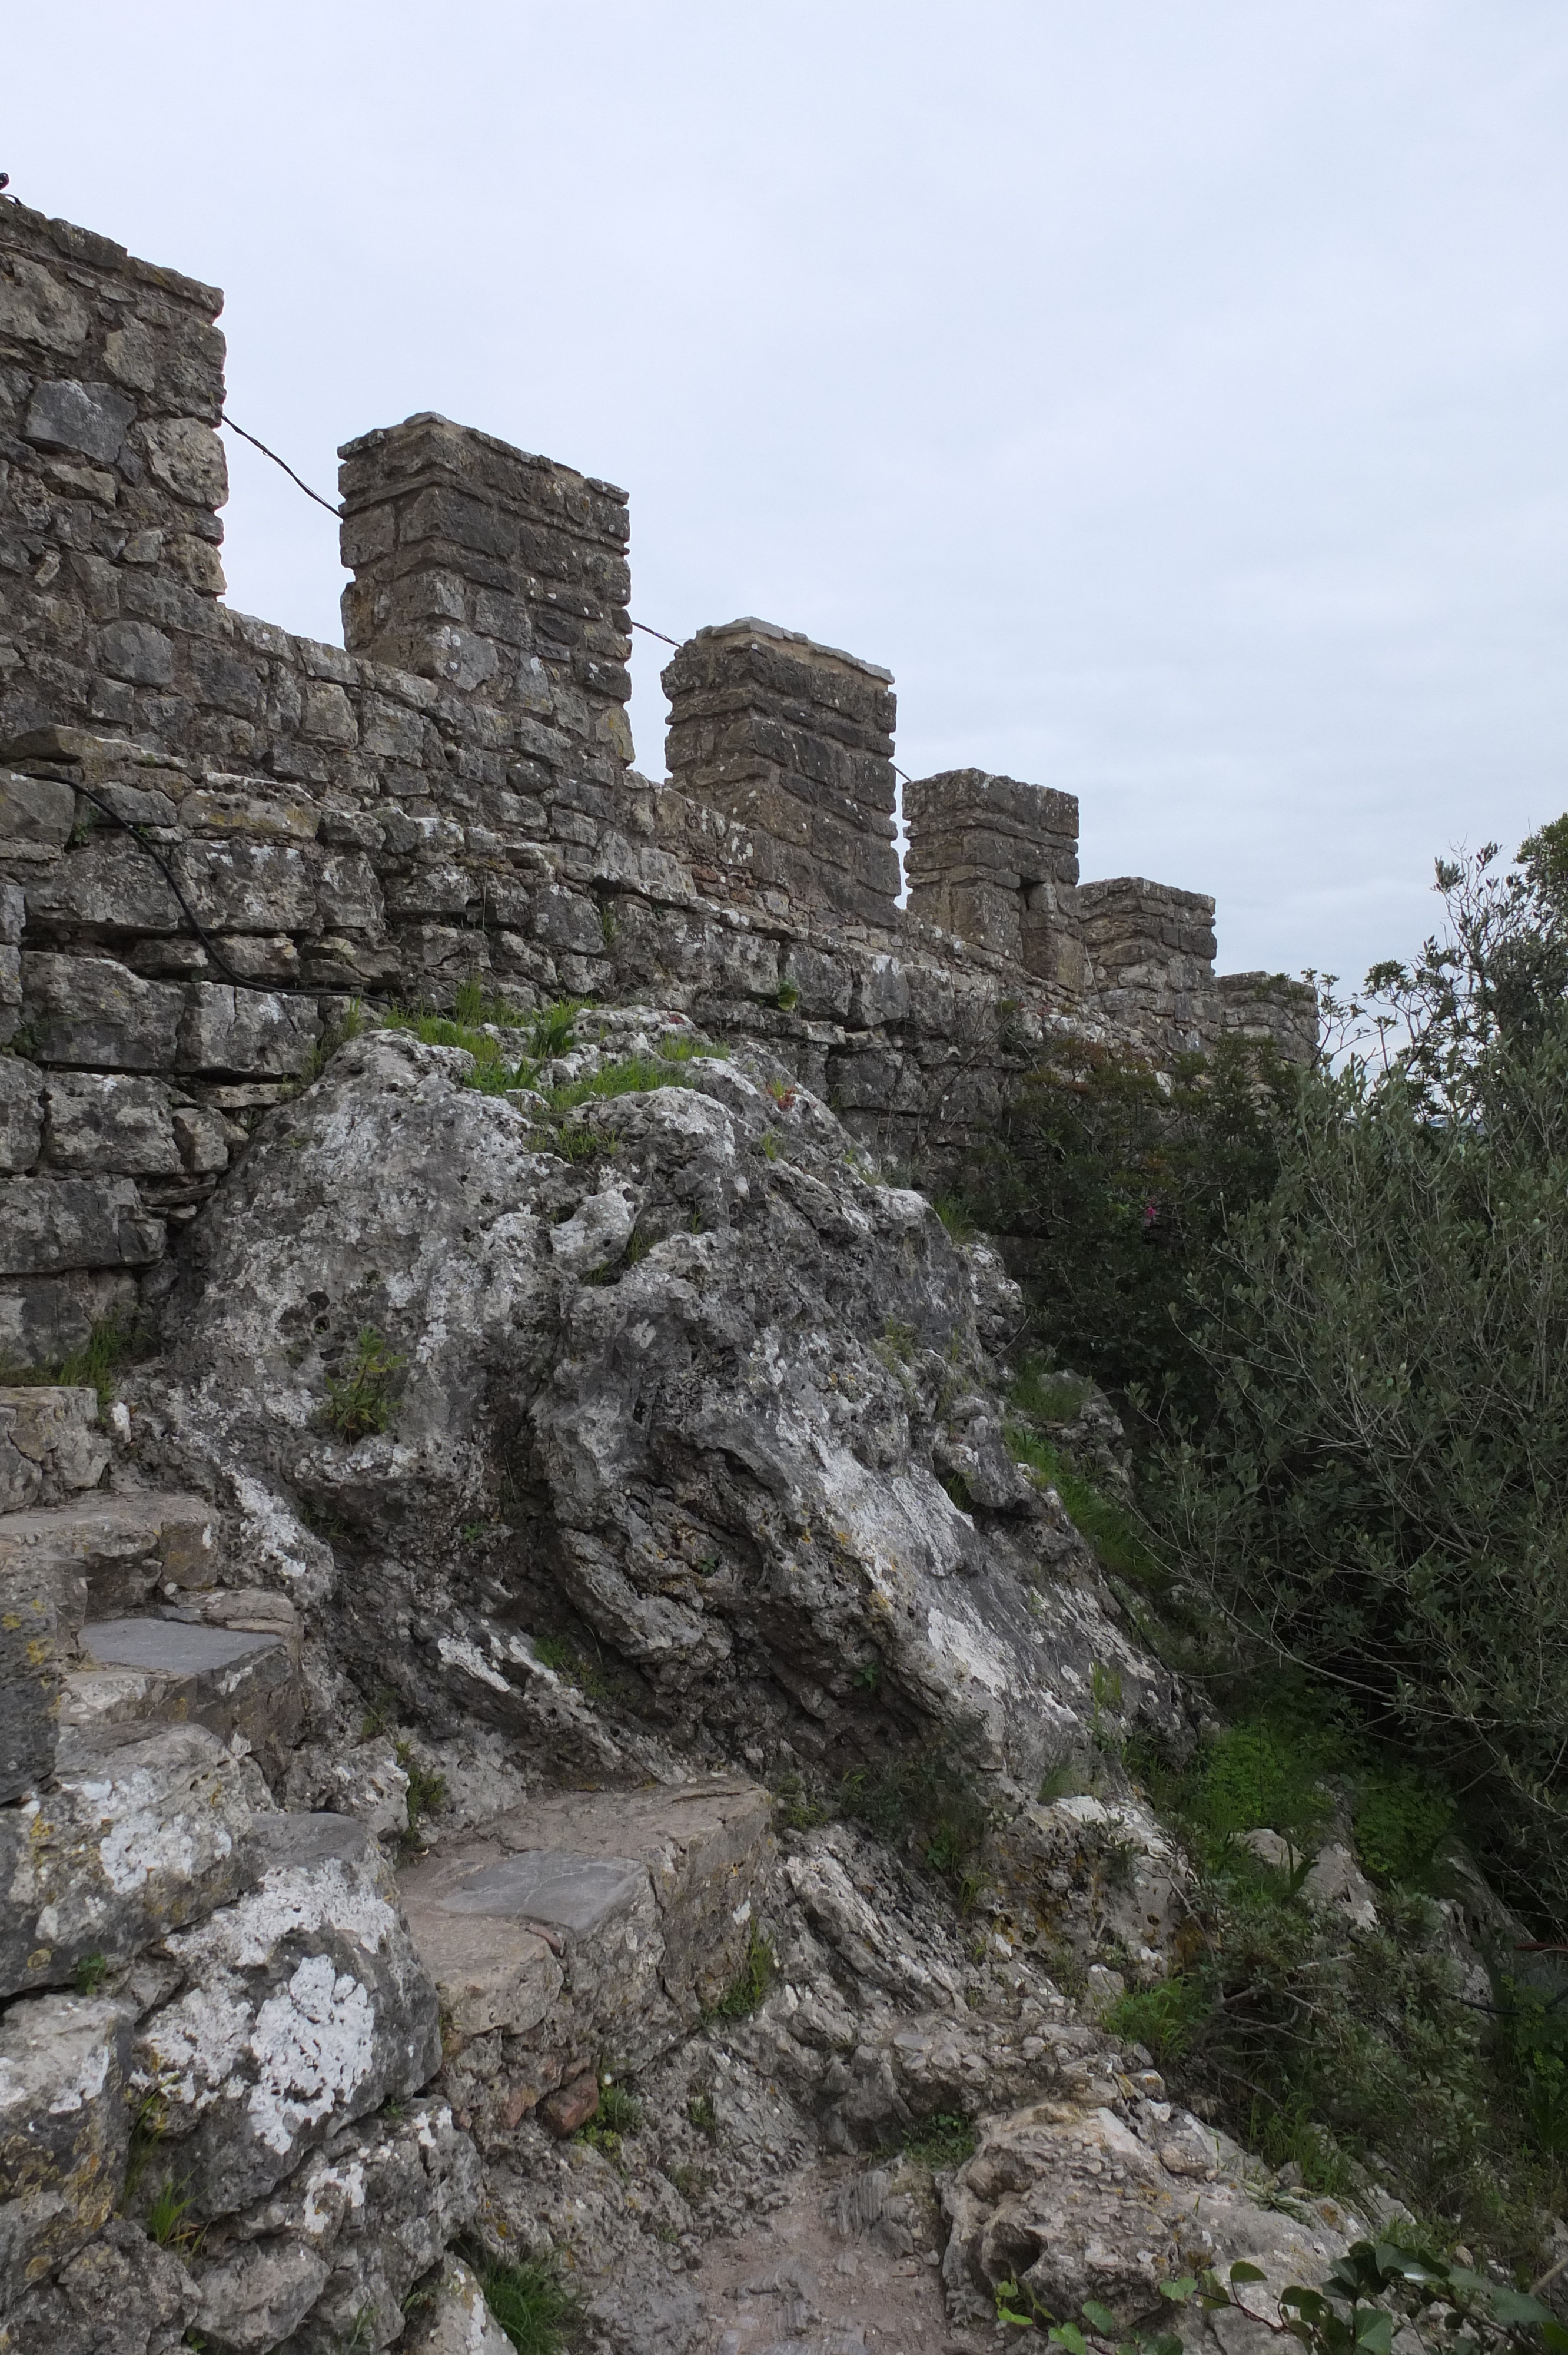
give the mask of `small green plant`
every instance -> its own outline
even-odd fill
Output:
[[[334,1055],[344,1046],[360,1035],[366,1027],[366,1018],[361,999],[355,997],[350,1000],[339,1018],[327,1026],[311,1050],[300,1079],[301,1087],[308,1086],[320,1077]]]
[[[1092,1780],[1082,1762],[1069,1753],[1054,1762],[1043,1775],[1036,1796],[1038,1804],[1049,1805],[1061,1798],[1082,1796],[1089,1789]]]
[[[1106,2014],[1104,2024],[1113,2035],[1145,2046],[1161,2066],[1177,2062],[1185,2055],[1200,2025],[1206,2017],[1210,2006],[1203,1989],[1196,1980],[1176,1975],[1148,1988],[1128,1990]]]
[[[954,1471],[940,1475],[940,1484],[957,1508],[967,1515],[973,1514],[974,1500],[969,1483],[961,1473]]]
[[[508,2263],[493,2259],[486,2251],[472,2243],[461,2244],[461,2252],[479,2278],[493,2317],[519,2355],[559,2355],[579,2334],[582,2321],[581,2304],[547,2261],[532,2259]]]
[[[1055,1490],[1064,1508],[1106,1572],[1159,1589],[1162,1582],[1129,1509],[1095,1486],[1052,1441],[1029,1425],[1014,1421],[1004,1431],[1009,1450],[1014,1460],[1026,1465]]]
[[[1026,1360],[1008,1393],[1010,1402],[1020,1414],[1039,1424],[1063,1426],[1078,1421],[1092,1384],[1079,1376],[1049,1372],[1035,1359]]]
[[[779,1142],[776,1132],[770,1129],[764,1133],[761,1141],[761,1150],[765,1158],[770,1162],[776,1162],[779,1156]]]
[[[85,1997],[95,1995],[101,1987],[108,1975],[109,1964],[102,1953],[95,1952],[81,1957],[76,1965],[74,1978],[78,1993]]]
[[[1224,2277],[1214,2270],[1161,2280],[1157,2288],[1169,2306],[1237,2316],[1248,2331],[1260,2326],[1281,2341],[1287,2337],[1315,2355],[1389,2355],[1395,2338],[1437,2355],[1495,2355],[1544,2346],[1551,2355],[1568,2355],[1568,2332],[1538,2296],[1458,2263],[1389,2242],[1362,2241],[1354,2243],[1317,2287],[1291,2283],[1272,2301],[1273,2314],[1239,2293],[1268,2288],[1265,2271],[1248,2260],[1234,2262]],[[1109,2307],[1086,2299],[1079,2322],[1054,2322],[1015,2280],[996,2285],[998,2319],[1022,2327],[1044,2327],[1049,2340],[1073,2355],[1086,2355],[1091,2339],[1120,2355],[1182,2355],[1183,2339],[1177,2331],[1123,2326]]]
[[[447,1803],[448,1793],[444,1774],[425,1767],[416,1757],[408,1739],[401,1739],[395,1744],[396,1760],[408,1778],[407,1798],[408,1829],[403,1837],[406,1849],[411,1853],[418,1848],[421,1823],[425,1816],[440,1812]]]
[[[0,1382],[8,1387],[51,1385],[93,1388],[97,1391],[101,1412],[107,1412],[114,1399],[118,1373],[146,1352],[150,1337],[145,1325],[137,1317],[117,1312],[94,1323],[85,1341],[59,1360],[49,1365],[7,1369],[0,1373]]]
[[[832,1810],[810,1792],[799,1773],[790,1771],[780,1775],[775,1785],[775,1817],[779,1828],[800,1831],[809,1830],[831,1819]]]
[[[408,1361],[395,1351],[374,1326],[361,1327],[346,1370],[340,1376],[327,1379],[328,1401],[323,1419],[341,1437],[351,1444],[365,1436],[386,1432],[398,1402],[395,1379]]]
[[[603,943],[607,951],[612,949],[620,938],[621,927],[618,913],[608,901],[600,906],[600,923]]]
[[[1111,1721],[1119,1716],[1123,1704],[1123,1688],[1120,1674],[1096,1661],[1091,1668],[1090,1686],[1092,1710],[1089,1739],[1097,1751],[1119,1755],[1122,1739],[1118,1728]]]
[[[792,1109],[797,1098],[798,1091],[795,1083],[775,1077],[767,1082],[767,1092],[780,1110],[787,1112]]]
[[[914,1856],[927,1870],[955,1885],[960,1895],[980,1852],[986,1828],[986,1806],[960,1769],[938,1750],[889,1759],[877,1766],[853,1769],[841,1782],[838,1798],[841,1812],[861,1821],[888,1844]]]
[[[962,2113],[937,2113],[924,2118],[904,2142],[906,2157],[934,2169],[957,2168],[971,2156],[977,2146],[977,2137],[972,2123]]]
[[[166,2178],[148,2209],[145,2220],[146,2233],[158,2246],[171,2249],[188,2259],[201,2235],[185,2221],[192,2201],[185,2187],[190,2179],[184,2179],[177,2185],[172,2175]]]
[[[641,2103],[610,2077],[601,2079],[599,2105],[594,2115],[578,2129],[577,2138],[590,2144],[613,2159],[618,2155],[623,2137],[639,2131],[645,2120]]]
[[[532,1055],[541,1062],[562,1055],[571,1045],[574,1027],[577,1018],[585,1009],[587,1001],[574,997],[553,1002],[539,1009],[533,1019],[530,1041]]]
[[[397,1721],[397,1696],[388,1688],[378,1689],[363,1714],[361,1721],[361,1738],[367,1741],[377,1738]]]
[[[686,2105],[688,2120],[695,2129],[711,2140],[716,2139],[719,2129],[717,2115],[711,2094],[705,2090],[690,2096]]]
[[[856,1688],[875,1694],[879,1689],[883,1669],[881,1657],[874,1651],[854,1671],[851,1682]]]
[[[793,982],[785,981],[777,991],[775,1002],[782,1011],[793,1011],[800,1003],[800,990]]]
[[[749,2017],[765,1999],[777,1975],[777,1962],[771,1945],[754,1923],[749,1926],[745,1958],[734,1980],[714,2007],[713,2017],[729,2019]]]
[[[973,1241],[980,1231],[967,1204],[960,1196],[945,1192],[933,1199],[932,1207],[954,1244],[964,1244]]]
[[[710,2179],[705,2170],[689,2162],[675,2167],[669,2171],[669,2180],[688,2206],[694,2208],[706,2193]]]

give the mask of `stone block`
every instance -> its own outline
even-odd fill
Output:
[[[69,1984],[83,1958],[97,1954],[115,1965],[239,1895],[254,1880],[249,1810],[238,1762],[203,1727],[109,1726],[61,1730],[53,1788],[0,1813],[0,1995]]]
[[[158,2247],[140,2226],[122,2216],[111,2218],[97,2236],[62,2267],[57,2276],[26,2294],[6,2317],[0,2336],[4,2355],[164,2355],[186,2340],[185,2327],[196,2318],[198,2302],[186,2265],[170,2250]]]
[[[129,2010],[110,1999],[69,1995],[48,1995],[12,2006],[0,2021],[0,2313],[94,2238],[112,2215],[123,2192],[131,2123],[126,2095],[131,2029]]]
[[[213,932],[275,933],[308,930],[316,919],[316,898],[313,855],[302,845],[288,841],[213,840],[203,837],[183,845],[178,867],[185,894],[204,928]]]
[[[45,1090],[46,1119],[43,1158],[49,1170],[151,1176],[180,1176],[185,1167],[174,1130],[169,1090],[158,1081],[132,1075],[58,1071],[50,1075]]]
[[[175,1106],[171,1116],[172,1128],[183,1167],[194,1176],[220,1172],[228,1167],[228,1151],[226,1126],[221,1115],[205,1106]]]
[[[41,1497],[51,1506],[74,1492],[95,1488],[110,1459],[110,1444],[99,1426],[99,1401],[96,1391],[89,1385],[38,1385],[0,1389],[0,1412],[6,1420],[6,1442],[34,1469],[37,1485],[28,1505]]]
[[[182,501],[216,512],[228,498],[227,456],[221,439],[212,427],[195,418],[178,417],[150,421],[140,426],[138,436],[154,478]]]
[[[770,1845],[768,1795],[743,1782],[718,1779],[651,1793],[568,1795],[514,1811],[404,1875],[400,1885],[411,1928],[460,2034],[481,2035],[495,2030],[551,2044],[567,2058],[567,2077],[593,2066],[605,2050],[639,2067],[694,2026],[731,1983],[744,1956],[751,1904]]]
[[[135,1274],[124,1270],[74,1270],[63,1275],[0,1278],[0,1364],[14,1367],[51,1367],[89,1341],[94,1325],[110,1317],[124,1319],[134,1314],[138,1298]]]
[[[76,796],[72,787],[62,781],[0,771],[0,850],[19,844],[64,848],[75,825]]]
[[[166,1233],[162,1221],[143,1212],[134,1184],[127,1178],[87,1178],[39,1176],[0,1178],[0,1273],[14,1275],[53,1273],[65,1270],[110,1266],[137,1267],[152,1264],[162,1255]]]
[[[186,1990],[142,2024],[135,2045],[134,2083],[165,2090],[166,2133],[193,2184],[195,2216],[219,2215],[266,2195],[327,2137],[389,2099],[414,2095],[440,2064],[437,1993],[408,1936],[390,1866],[362,1827],[339,1817],[277,1815],[255,1820],[261,1874],[254,1891],[165,1942],[167,1953],[186,1977]]]
[[[43,1116],[42,1077],[36,1065],[16,1055],[0,1055],[0,1174],[14,1175],[27,1171],[37,1158],[41,1142]]]
[[[0,1523],[0,1566],[16,1561],[47,1562],[60,1592],[69,1585],[80,1590],[73,1625],[79,1626],[86,1615],[106,1618],[145,1607],[155,1592],[207,1591],[216,1586],[221,1562],[216,1514],[202,1499],[174,1493],[152,1492],[121,1495],[94,1492],[69,1504],[32,1511]]]
[[[23,1018],[35,1041],[33,1051],[39,1062],[111,1071],[148,1071],[172,1069],[185,997],[183,988],[142,979],[124,965],[106,957],[26,952],[22,953]]]
[[[110,385],[58,378],[38,383],[28,406],[23,427],[24,437],[43,448],[76,452],[104,465],[112,465],[119,455],[128,429],[135,418],[135,404]]]
[[[91,315],[77,291],[54,272],[22,254],[10,254],[0,280],[0,334],[20,343],[36,345],[47,352],[69,355],[79,351],[87,340]]]
[[[268,789],[247,781],[231,785],[217,778],[185,796],[180,805],[179,823],[187,833],[224,839],[235,837],[302,843],[314,839],[321,828],[322,812],[319,804],[302,793],[287,787]]]
[[[58,1731],[58,1612],[52,1582],[24,1564],[0,1563],[0,1804],[8,1804],[41,1787],[52,1772]]]
[[[188,934],[190,927],[166,879],[138,844],[124,833],[95,828],[87,840],[30,880],[26,890],[29,919],[35,926],[78,941],[85,934],[111,942],[127,934]]]
[[[257,1077],[297,1075],[305,1070],[321,1032],[321,1018],[313,999],[290,997],[224,985],[199,983],[191,985],[187,1008],[178,1034],[177,1064],[182,1071]]]
[[[552,2132],[563,2137],[572,2135],[597,2113],[601,2096],[598,2077],[589,2071],[575,2078],[545,2099],[539,2105],[539,2115]]]

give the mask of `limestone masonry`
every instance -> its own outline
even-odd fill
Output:
[[[1234,2262],[1266,2301],[1409,2212],[1369,2169],[1348,2203],[1269,2168],[1174,2097],[1113,2006],[1181,1965],[1202,1884],[1127,1761],[1193,1758],[1211,1705],[1150,1650],[1146,1604],[1086,1542],[1043,1450],[1125,1495],[1128,1454],[1109,1401],[1071,1379],[1020,1404],[1021,1294],[991,1242],[953,1234],[921,1189],[992,1126],[1019,1072],[1080,1039],[1164,1058],[1234,1035],[1312,1050],[1313,993],[1277,977],[1214,978],[1212,900],[1137,878],[1080,885],[1073,796],[969,768],[906,783],[908,909],[899,909],[893,680],[878,666],[754,618],[700,631],[669,663],[668,783],[631,768],[627,499],[613,486],[428,415],[344,449],[344,645],[303,642],[222,603],[219,296],[85,232],[0,201],[0,2355],[492,2355],[554,2343],[535,2262],[571,2296],[578,2355],[994,2355],[999,2313],[1111,2307],[1116,2335],[1144,2326],[1173,2280]],[[1393,1912],[1339,1844],[1294,1878],[1327,1972],[1364,1935],[1487,2000],[1478,1902]],[[1190,2355],[1245,2355],[1277,2326],[1183,2307]],[[134,1359],[104,1375],[105,1315],[136,1308]],[[406,1019],[461,1001],[466,1028]]]
[[[667,666],[669,783],[652,784],[631,766],[627,496],[614,486],[429,414],[360,436],[342,450],[344,646],[303,640],[223,604],[220,294],[79,228],[0,203],[0,1360],[56,1359],[132,1292],[214,1186],[260,1112],[286,1094],[348,998],[445,1003],[472,977],[523,1009],[565,995],[609,1002],[653,994],[721,1037],[762,1042],[832,1104],[863,1142],[910,1166],[930,1166],[995,1114],[1020,1050],[1062,1030],[1181,1050],[1239,1031],[1308,1052],[1316,1017],[1308,989],[1259,975],[1214,977],[1212,900],[1138,879],[1079,884],[1074,796],[968,769],[907,786],[909,907],[898,907],[893,679],[878,666],[753,618],[698,631]],[[156,847],[222,963],[203,948],[166,876],[101,805]]]

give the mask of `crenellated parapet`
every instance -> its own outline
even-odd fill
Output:
[[[873,923],[892,924],[899,884],[895,827],[895,782],[892,759],[896,706],[890,672],[768,623],[745,619],[703,630],[679,650],[662,676],[671,709],[665,757],[673,783],[684,794],[767,837],[776,877],[797,906],[833,910]]]
[[[909,834],[907,877],[911,914],[1021,964],[1028,972],[1073,992],[1090,986],[1076,921],[1078,805],[1075,795],[970,768],[909,781],[903,804]]]
[[[630,767],[628,501],[612,485],[428,413],[361,436],[342,450],[344,645],[325,645],[232,611],[221,598],[223,348],[217,292],[0,199],[0,1362],[51,1362],[145,1292],[256,1124],[310,1079],[321,1040],[354,1001],[450,1006],[463,987],[521,1015],[552,999],[656,1003],[787,1064],[868,1145],[911,1167],[948,1166],[994,1126],[1030,1044],[1066,1033],[1162,1054],[1235,1036],[1305,1058],[1316,1043],[1314,993],[1275,975],[1213,976],[1213,901],[1136,878],[1079,885],[1075,795],[969,767],[907,783],[908,906],[899,904],[892,675],[878,666],[756,618],[700,630],[667,665],[669,780],[652,784]]]
[[[544,730],[537,751],[546,767],[558,767],[575,752],[604,783],[614,783],[632,756],[624,708],[630,696],[627,496],[615,486],[427,412],[347,442],[341,450],[342,558],[355,577],[343,596],[344,645],[350,652],[452,687]]]

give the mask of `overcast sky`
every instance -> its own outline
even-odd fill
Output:
[[[1218,895],[1221,968],[1362,968],[1420,940],[1436,851],[1525,829],[1568,806],[1568,14],[1558,0],[800,0],[766,9],[715,0],[269,0],[265,6],[60,0],[7,16],[0,60],[0,159],[20,197],[227,289],[230,413],[333,496],[339,441],[428,408],[622,484],[631,493],[633,613],[670,635],[753,612],[885,663],[897,674],[900,763],[915,774],[971,763],[1077,793],[1086,877],[1135,871]],[[233,437],[226,559],[232,602],[312,635],[340,637],[335,524]],[[662,648],[639,641],[633,719],[641,767],[662,773]]]

